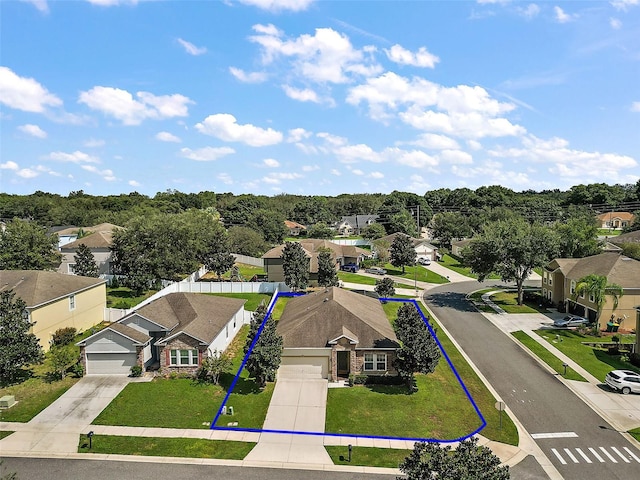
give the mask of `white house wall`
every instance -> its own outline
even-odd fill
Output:
[[[88,353],[128,353],[135,352],[136,350],[132,340],[126,338],[121,335],[109,330],[103,330],[86,345],[85,352]]]
[[[146,366],[147,362],[151,360],[152,356],[151,344],[150,344],[143,348],[143,361]]]
[[[218,352],[223,352],[233,340],[244,323],[244,308],[241,308],[229,321],[208,347],[211,352],[217,351]]]

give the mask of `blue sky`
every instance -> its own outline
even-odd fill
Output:
[[[41,190],[65,195],[77,189],[92,194],[116,194],[134,191],[150,195],[167,189],[264,194],[338,195],[342,193],[408,191],[421,194],[430,189],[501,185],[517,190],[567,189],[580,183],[635,183],[640,177],[640,0],[521,2],[500,0],[422,2],[277,0],[201,1],[86,0],[0,0],[0,191],[23,194]]]

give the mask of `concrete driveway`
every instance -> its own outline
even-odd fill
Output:
[[[298,432],[324,432],[328,383],[321,375],[320,367],[298,365],[280,366],[275,389],[267,413],[263,429]],[[287,434],[262,432],[256,446],[244,460],[272,465],[286,463],[309,464],[333,464],[324,447],[322,435]]]
[[[78,440],[78,433],[87,433],[90,429],[90,424],[100,413],[122,390],[132,379],[124,376],[86,376],[77,383],[50,405],[12,435],[0,441],[0,450],[5,454],[10,451],[33,452],[66,453],[77,452]]]

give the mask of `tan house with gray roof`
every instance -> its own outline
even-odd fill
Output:
[[[346,378],[352,374],[384,375],[397,373],[392,365],[399,344],[392,327],[378,299],[334,287],[290,299],[278,322],[277,331],[283,338],[283,352],[281,365],[297,365],[315,368],[323,377],[335,381],[339,378]]]
[[[193,293],[171,293],[151,302],[99,332],[78,343],[87,374],[129,374],[132,366],[137,365],[143,368],[157,368],[163,373],[176,372],[193,374],[205,358],[225,350],[241,328],[249,319],[244,310],[246,300]]]
[[[111,248],[113,241],[113,232],[121,227],[108,223],[103,223],[98,225],[84,229],[85,233],[89,231],[89,234],[76,239],[60,247],[60,252],[62,256],[62,261],[57,271],[61,273],[73,274],[75,265],[75,256],[81,244],[85,244],[92,253],[98,266],[98,271],[99,275],[112,275],[111,260],[112,255]]]
[[[105,280],[92,278],[66,275],[49,271],[21,270],[1,270],[0,275],[0,290],[11,290],[26,303],[31,321],[35,323],[31,330],[38,339],[45,351],[49,349],[51,339],[54,332],[60,328],[73,327],[82,332],[102,322],[106,306],[106,291]]]

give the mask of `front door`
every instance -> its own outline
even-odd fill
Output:
[[[337,372],[339,377],[348,377],[350,372],[350,351],[337,351]]]

